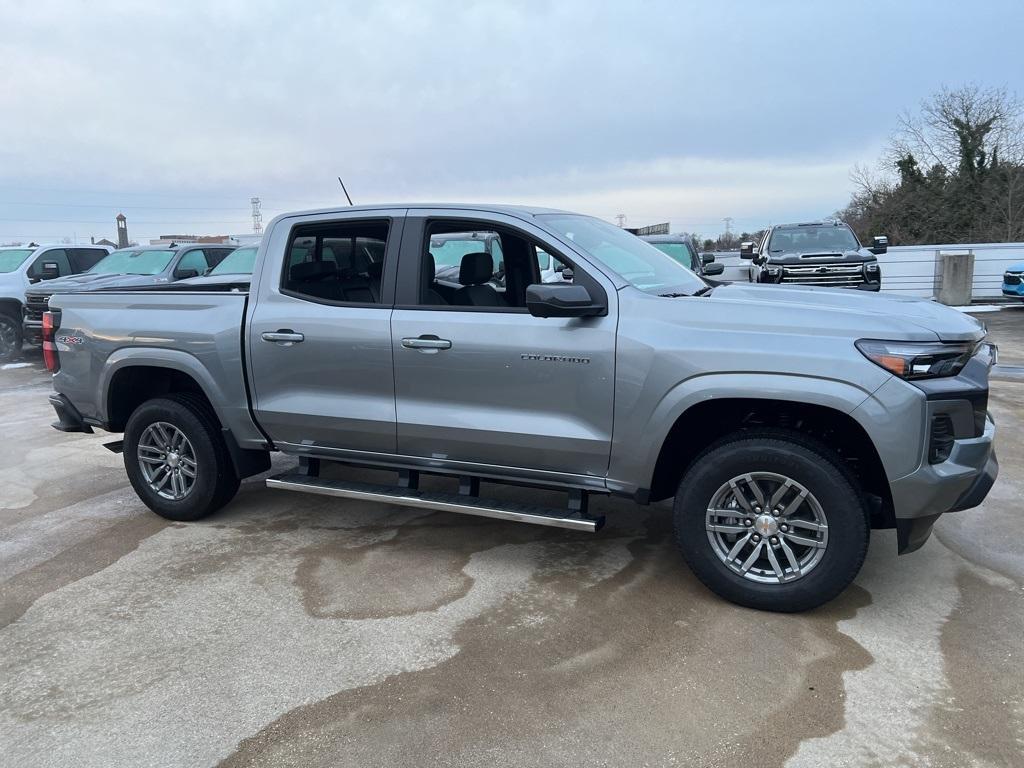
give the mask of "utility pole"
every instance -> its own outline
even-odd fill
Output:
[[[252,210],[253,230],[254,234],[258,235],[262,234],[263,229],[262,224],[261,201],[259,197],[252,197],[250,201],[252,206]]]
[[[620,228],[624,227],[625,222],[627,217],[624,213],[620,213],[615,216],[617,224]]]

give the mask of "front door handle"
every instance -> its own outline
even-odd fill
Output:
[[[450,340],[441,339],[435,336],[426,335],[416,338],[402,338],[402,346],[406,348],[428,350],[446,350],[451,348],[452,344]]]
[[[280,329],[275,332],[266,332],[262,333],[261,337],[264,341],[276,343],[286,346],[304,341],[304,334],[295,332],[290,329]]]

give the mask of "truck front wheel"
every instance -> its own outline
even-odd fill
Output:
[[[233,498],[240,483],[214,416],[203,400],[187,393],[177,393],[145,402],[131,415],[125,428],[123,454],[126,471],[133,487],[140,498],[149,508],[162,517],[177,521],[197,520],[215,512]]]
[[[7,363],[20,357],[22,346],[22,330],[20,321],[10,315],[0,312],[0,363]]]
[[[863,564],[869,540],[868,518],[855,484],[842,469],[840,459],[824,445],[799,433],[780,430],[738,432],[719,441],[702,453],[684,474],[675,498],[674,515],[677,542],[694,574],[712,591],[737,604],[764,610],[791,612],[811,609],[834,598],[850,584]]]

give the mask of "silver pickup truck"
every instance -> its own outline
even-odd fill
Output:
[[[808,287],[709,284],[653,246],[601,220],[565,212],[520,207],[405,205],[293,213],[274,218],[259,249],[250,287],[244,283],[55,295],[45,318],[44,356],[53,376],[58,430],[122,432],[125,469],[140,498],[156,513],[172,520],[196,520],[230,502],[242,478],[268,470],[272,450],[298,457],[296,469],[266,480],[269,487],[593,531],[603,523],[588,510],[589,494],[615,494],[644,505],[671,498],[678,545],[694,573],[717,594],[748,607],[787,611],[811,608],[833,598],[851,582],[864,561],[871,528],[895,528],[901,553],[921,546],[939,515],[979,505],[995,480],[994,425],[987,413],[988,374],[996,352],[976,319],[927,301]],[[468,248],[456,273],[438,281],[432,243],[475,239],[500,242],[504,279],[495,285],[493,251]],[[564,508],[489,499],[480,484],[510,483],[566,492]],[[320,475],[323,461],[382,468],[398,475],[392,486],[358,483]],[[549,254],[571,268],[562,282],[542,283],[538,253]],[[449,492],[419,488],[423,473],[451,478]]]

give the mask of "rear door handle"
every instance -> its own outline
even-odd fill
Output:
[[[275,332],[266,332],[262,333],[261,338],[265,341],[281,344],[286,346],[304,341],[304,334],[295,332],[290,329],[280,329]]]
[[[452,344],[450,340],[441,339],[435,336],[423,336],[416,338],[402,338],[402,347],[413,349],[434,350],[446,350],[451,348]]]

